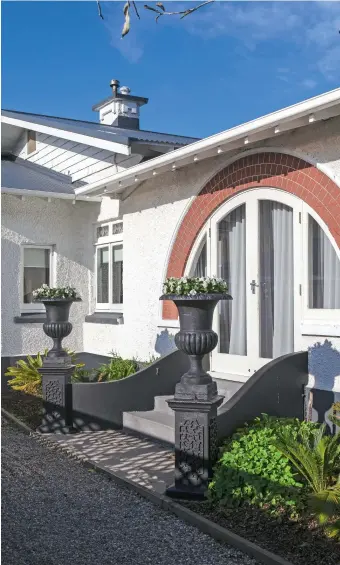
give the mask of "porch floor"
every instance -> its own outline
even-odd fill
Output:
[[[56,448],[66,451],[80,460],[92,462],[104,470],[113,472],[118,476],[133,482],[152,491],[163,494],[167,486],[172,484],[174,477],[174,451],[169,447],[165,447],[160,443],[140,437],[129,435],[119,430],[106,430],[94,432],[82,432],[70,435],[54,434],[45,434],[38,436],[41,441],[47,440],[55,444]]]

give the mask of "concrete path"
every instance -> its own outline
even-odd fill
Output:
[[[106,430],[95,432],[86,432],[68,435],[56,434],[43,434],[43,437],[72,453],[80,459],[89,460],[106,470],[111,471],[122,478],[126,478],[145,488],[163,494],[166,487],[172,484],[174,476],[174,454],[172,449],[154,441],[129,435],[117,430]]]
[[[2,431],[2,564],[8,565],[124,565],[255,565],[253,560],[229,546],[219,544],[193,527],[186,524],[174,516],[143,499],[133,492],[115,484],[103,475],[87,469],[58,452],[52,451],[4,421]],[[98,454],[99,447],[95,447],[96,456],[105,458],[105,450]]]

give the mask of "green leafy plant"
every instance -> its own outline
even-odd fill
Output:
[[[81,299],[75,288],[67,286],[68,287],[50,287],[46,284],[44,284],[39,288],[34,290],[32,294],[35,301],[41,301],[45,299],[51,299],[55,298],[60,299],[71,299],[75,301],[79,301]]]
[[[138,364],[136,360],[130,360],[124,359],[117,354],[113,353],[113,357],[108,364],[102,364],[99,368],[97,372],[97,382],[106,382],[119,380],[127,377],[135,373],[139,369]]]
[[[8,382],[8,384],[13,390],[22,392],[36,396],[41,396],[41,376],[38,369],[41,368],[43,363],[43,357],[47,352],[47,348],[42,355],[39,352],[36,357],[27,356],[26,360],[18,360],[14,366],[9,367],[5,375],[12,378]]]
[[[36,396],[41,396],[42,392],[42,378],[39,370],[42,366],[43,362],[43,358],[47,355],[48,349],[45,349],[43,354],[39,353],[34,357],[27,355],[26,360],[20,360],[16,362],[15,366],[8,367],[7,371],[5,375],[12,378],[8,382],[8,384],[13,390],[22,392]],[[85,366],[84,364],[76,362],[76,353],[70,350],[66,350],[71,359],[72,363],[75,364],[75,372]]]
[[[306,430],[301,430],[297,437],[292,437],[287,430],[280,431],[274,443],[276,448],[291,462],[293,466],[305,480],[310,489],[309,500],[310,508],[316,515],[321,525],[325,525],[326,532],[333,537],[340,538],[340,433],[333,435],[326,434],[326,425],[322,424],[316,433],[311,434]],[[332,521],[335,516],[339,518],[336,522]]]
[[[238,430],[222,447],[222,455],[216,467],[213,479],[209,487],[210,498],[216,502],[230,507],[250,504],[264,509],[273,514],[277,515],[285,513],[292,517],[296,517],[303,511],[305,495],[305,485],[296,475],[295,470],[287,457],[280,452],[274,443],[280,432],[284,430],[293,437],[297,437],[299,429],[308,429],[313,433],[316,427],[314,423],[308,422],[301,422],[296,419],[281,419],[262,415],[262,417]]]
[[[189,296],[193,296],[201,294],[222,293],[226,293],[228,289],[227,283],[223,279],[212,277],[183,277],[179,278],[173,277],[169,277],[164,281],[163,290],[164,294],[169,294]]]
[[[329,415],[329,419],[335,426],[340,427],[340,402],[337,402],[333,404],[331,408],[331,414]]]

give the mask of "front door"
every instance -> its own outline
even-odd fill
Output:
[[[219,334],[219,342],[211,357],[211,371],[244,376],[249,376],[272,359],[293,351],[295,336],[294,328],[299,312],[300,264],[301,201],[297,198],[273,189],[256,189],[237,196],[218,209],[210,220],[207,229],[207,273],[226,279],[233,301],[221,301],[215,311],[214,330]]]

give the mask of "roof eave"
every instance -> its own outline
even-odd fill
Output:
[[[129,140],[125,137],[120,139],[121,143],[118,141],[110,141],[94,137],[81,133],[72,132],[58,128],[39,124],[32,121],[17,119],[1,115],[1,122],[17,127],[38,132],[73,141],[83,144],[107,150],[116,153],[127,155],[131,155],[131,149],[129,145]]]
[[[267,115],[233,128],[185,146],[174,151],[152,159],[123,171],[81,188],[75,189],[75,193],[79,195],[119,193],[135,182],[145,180],[156,174],[161,174],[172,169],[186,166],[196,161],[208,158],[238,148],[250,148],[252,143],[267,139],[288,131],[340,115],[340,88]]]
[[[94,111],[98,111],[101,107],[112,101],[117,100],[124,100],[133,101],[137,102],[140,106],[147,104],[149,100],[148,98],[140,97],[139,96],[127,95],[120,94],[116,96],[111,96],[104,99],[92,106],[92,110]]]
[[[100,202],[101,198],[97,196],[91,196],[81,195],[79,196],[75,194],[67,193],[44,191],[24,189],[22,188],[5,187],[1,187],[1,193],[5,194],[9,194],[14,196],[29,197],[38,197],[48,199],[58,199],[71,200],[75,202],[77,201],[96,202]]]

